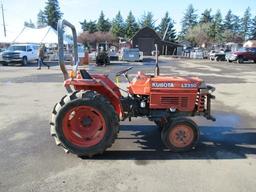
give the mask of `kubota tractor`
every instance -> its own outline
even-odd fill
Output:
[[[64,84],[68,92],[53,108],[51,122],[51,135],[55,138],[56,144],[62,146],[66,152],[70,152],[82,156],[90,157],[94,155],[103,153],[106,149],[110,147],[117,137],[119,130],[119,122],[134,117],[145,117],[154,122],[161,130],[161,139],[167,148],[175,152],[181,152],[193,149],[200,135],[197,124],[187,117],[196,116],[203,116],[213,121],[216,119],[211,116],[211,99],[215,97],[210,93],[214,91],[214,88],[204,83],[204,81],[196,77],[178,77],[161,75],[157,74],[153,75],[147,75],[142,72],[138,72],[137,76],[128,84],[128,96],[125,97],[121,95],[119,87],[109,79],[107,75],[97,74],[89,74],[86,70],[82,69],[78,70],[76,32],[74,26],[65,20],[60,20],[58,24],[59,50],[59,63],[65,79]],[[64,63],[63,40],[63,28],[64,24],[72,29],[74,44],[74,58],[75,64],[69,74]],[[127,72],[132,69],[131,67],[117,73],[116,76],[123,75],[127,77]]]

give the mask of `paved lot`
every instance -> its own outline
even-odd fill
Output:
[[[223,62],[216,62],[162,58],[160,62],[161,72],[177,75],[199,76],[217,88],[215,94],[217,98],[213,105],[213,111],[217,121],[213,123],[200,118],[194,119],[200,126],[201,133],[200,142],[197,148],[191,152],[180,154],[168,152],[161,143],[159,132],[154,124],[144,119],[138,118],[131,122],[121,122],[121,131],[114,145],[105,153],[92,159],[82,159],[70,154],[65,154],[63,150],[56,146],[49,133],[49,118],[53,106],[65,93],[62,83],[62,76],[58,66],[53,64],[50,70],[44,68],[40,71],[35,70],[36,66],[32,64],[26,67],[12,66],[6,67],[0,66],[0,192],[13,191],[17,192],[38,191],[121,191],[197,191],[240,191],[255,191],[256,181],[256,106],[255,102],[256,94],[256,64],[230,64]],[[115,64],[105,67],[88,66],[91,73],[110,73],[111,78],[115,72],[131,65],[135,68],[130,72],[131,77],[135,75],[137,71],[142,70],[152,72],[154,67],[153,60],[147,59],[145,63]]]

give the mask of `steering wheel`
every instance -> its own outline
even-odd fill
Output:
[[[121,75],[126,73],[134,67],[130,67],[128,68],[123,70],[116,73],[116,76],[121,76]]]

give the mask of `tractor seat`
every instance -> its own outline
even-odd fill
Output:
[[[84,69],[81,69],[80,72],[83,79],[93,79],[89,73]]]

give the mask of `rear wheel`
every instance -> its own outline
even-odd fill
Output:
[[[199,133],[197,125],[191,120],[186,118],[179,118],[177,119],[173,119],[172,121],[168,121],[165,125],[161,133],[161,138],[166,147],[168,147],[171,151],[176,152],[180,152],[187,151],[195,147],[199,137]]]
[[[94,155],[103,153],[107,148],[111,146],[115,139],[117,135],[119,126],[118,118],[113,107],[103,96],[91,91],[83,92],[85,91],[80,91],[64,97],[62,99],[54,108],[52,116],[51,129],[51,133],[55,138],[56,144],[62,146],[67,153],[69,151],[80,156],[85,156],[90,157]]]

